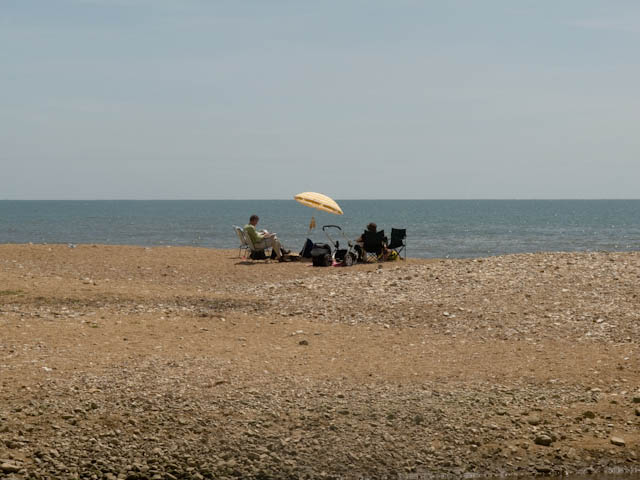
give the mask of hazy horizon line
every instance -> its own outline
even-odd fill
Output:
[[[640,200],[640,197],[530,197],[523,198],[511,197],[470,197],[466,198],[456,197],[437,197],[415,198],[393,198],[389,197],[379,198],[347,198],[333,197],[339,201],[595,201],[635,201]],[[0,200],[3,202],[34,202],[38,201],[47,202],[96,202],[111,201],[115,202],[128,201],[191,201],[195,202],[208,201],[295,201],[294,198],[63,198],[59,199],[45,198],[5,198]]]

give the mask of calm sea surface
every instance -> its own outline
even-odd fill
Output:
[[[315,216],[318,227],[310,236],[314,241],[327,241],[320,227],[326,224],[339,224],[350,239],[357,237],[368,222],[373,221],[388,233],[392,227],[408,229],[408,255],[412,257],[474,257],[523,252],[556,251],[625,251],[640,250],[640,200],[350,200],[338,201],[346,214],[337,216],[311,209],[292,200],[246,201],[0,201],[0,243],[81,243],[194,246],[221,248],[235,248],[238,243],[231,226],[247,224],[249,214],[256,213],[262,218],[258,226],[277,233],[287,248],[298,251],[307,237],[310,216]]]

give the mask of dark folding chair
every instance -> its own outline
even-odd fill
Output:
[[[365,231],[362,236],[363,243],[363,247],[365,254],[364,260],[368,262],[371,259],[378,261],[381,256],[387,240],[384,234],[384,230],[373,232]]]
[[[404,251],[404,259],[406,259],[406,229],[400,229],[392,228],[390,242],[388,246],[389,249],[396,251],[400,257],[402,252]]]

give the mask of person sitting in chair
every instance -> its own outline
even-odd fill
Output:
[[[278,260],[282,262],[284,258],[282,254],[280,241],[274,233],[270,233],[265,230],[256,231],[256,227],[259,221],[258,215],[254,214],[250,216],[249,223],[245,225],[244,229],[256,249],[262,249],[271,247],[275,253]]]
[[[387,239],[384,235],[384,231],[378,232],[377,230],[377,226],[373,221],[367,225],[366,229],[360,237],[356,241],[360,250],[361,258],[363,259],[367,257],[365,252],[376,253],[381,260],[386,260],[388,254],[387,243]]]

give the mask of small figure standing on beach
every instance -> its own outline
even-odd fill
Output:
[[[249,223],[244,228],[245,231],[250,238],[255,247],[261,249],[271,247],[275,253],[278,260],[284,262],[284,258],[282,254],[280,242],[275,233],[270,233],[266,230],[257,231],[256,227],[259,221],[259,216],[255,214],[250,216]]]

